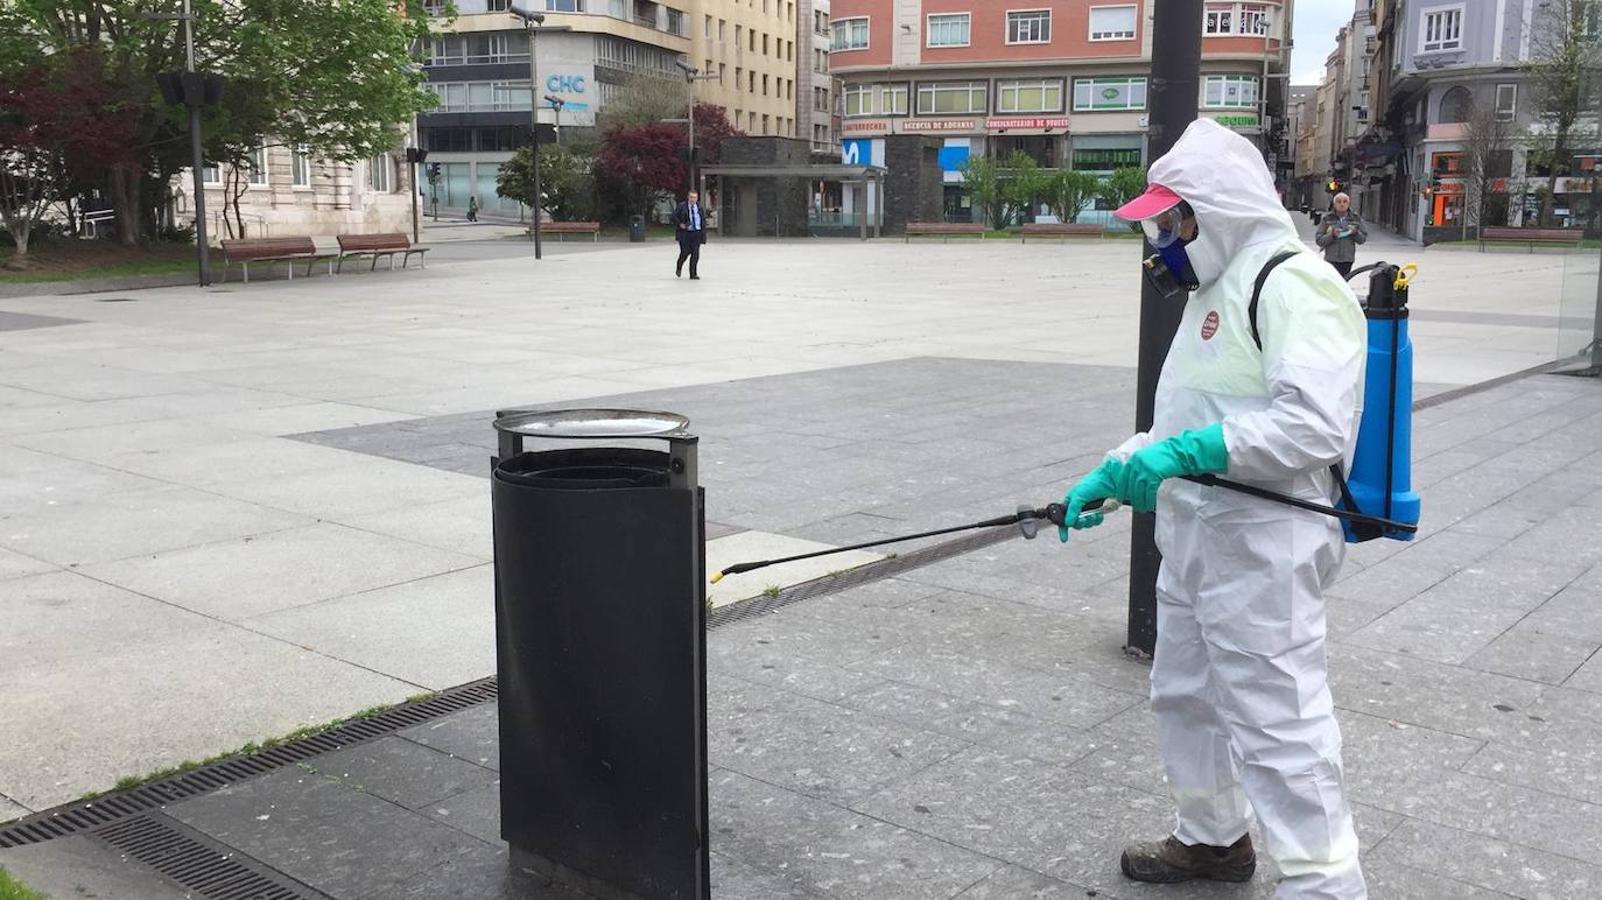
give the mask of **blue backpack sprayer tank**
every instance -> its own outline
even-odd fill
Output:
[[[1413,401],[1413,349],[1408,330],[1408,289],[1417,268],[1412,263],[1400,267],[1383,262],[1372,265],[1366,309],[1368,345],[1363,414],[1344,501],[1348,507],[1391,521],[1417,525],[1421,510],[1420,496],[1411,487],[1411,416]],[[1412,541],[1415,531],[1349,521],[1344,524],[1348,542],[1360,542],[1380,537]]]

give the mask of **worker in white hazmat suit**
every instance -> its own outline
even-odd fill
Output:
[[[1344,559],[1343,532],[1336,519],[1175,477],[1211,473],[1325,504],[1332,500],[1332,464],[1344,463],[1355,441],[1366,347],[1364,314],[1344,280],[1299,241],[1258,150],[1243,138],[1205,118],[1192,124],[1169,153],[1151,164],[1147,191],[1118,210],[1119,217],[1141,222],[1158,254],[1146,263],[1153,284],[1168,284],[1185,312],[1160,374],[1152,429],[1128,439],[1069,492],[1067,521],[1088,528],[1101,520],[1078,512],[1094,498],[1117,498],[1156,515],[1156,543],[1163,556],[1157,583],[1157,637],[1150,686],[1163,763],[1178,806],[1177,827],[1164,841],[1129,846],[1120,861],[1125,876],[1141,881],[1250,880],[1256,860],[1248,831],[1254,813],[1282,875],[1277,898],[1365,898],[1356,835],[1344,788],[1340,735],[1326,678],[1324,595]],[[1283,257],[1264,277],[1254,320],[1250,306],[1259,277],[1274,257]]]

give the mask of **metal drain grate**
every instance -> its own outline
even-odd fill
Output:
[[[72,803],[31,815],[0,829],[0,849],[44,842],[112,823],[325,753],[374,739],[494,699],[498,693],[494,677],[450,689],[428,700],[399,706],[368,718],[356,720],[307,738],[249,755],[228,759],[135,788],[91,800]]]
[[[323,900],[328,896],[279,874],[159,814],[137,816],[96,830],[94,836],[199,896],[213,900]]]

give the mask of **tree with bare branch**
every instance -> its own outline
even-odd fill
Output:
[[[1598,32],[1601,17],[1593,0],[1543,0],[1531,29],[1531,58],[1529,83],[1539,128],[1532,131],[1531,149],[1537,162],[1546,169],[1544,190],[1540,191],[1539,225],[1555,225],[1554,209],[1558,178],[1571,175],[1575,151],[1597,140],[1598,123],[1595,101],[1598,95],[1598,76],[1602,69],[1602,36]]]
[[[1462,143],[1463,153],[1464,213],[1461,217],[1462,239],[1467,240],[1470,227],[1480,228],[1486,224],[1495,181],[1499,178],[1506,179],[1511,176],[1511,158],[1514,141],[1512,122],[1499,113],[1482,90],[1472,100],[1465,123]]]

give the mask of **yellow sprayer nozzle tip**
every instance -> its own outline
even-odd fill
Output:
[[[717,584],[724,576],[722,572],[718,572],[713,574],[710,580],[712,584]]]

